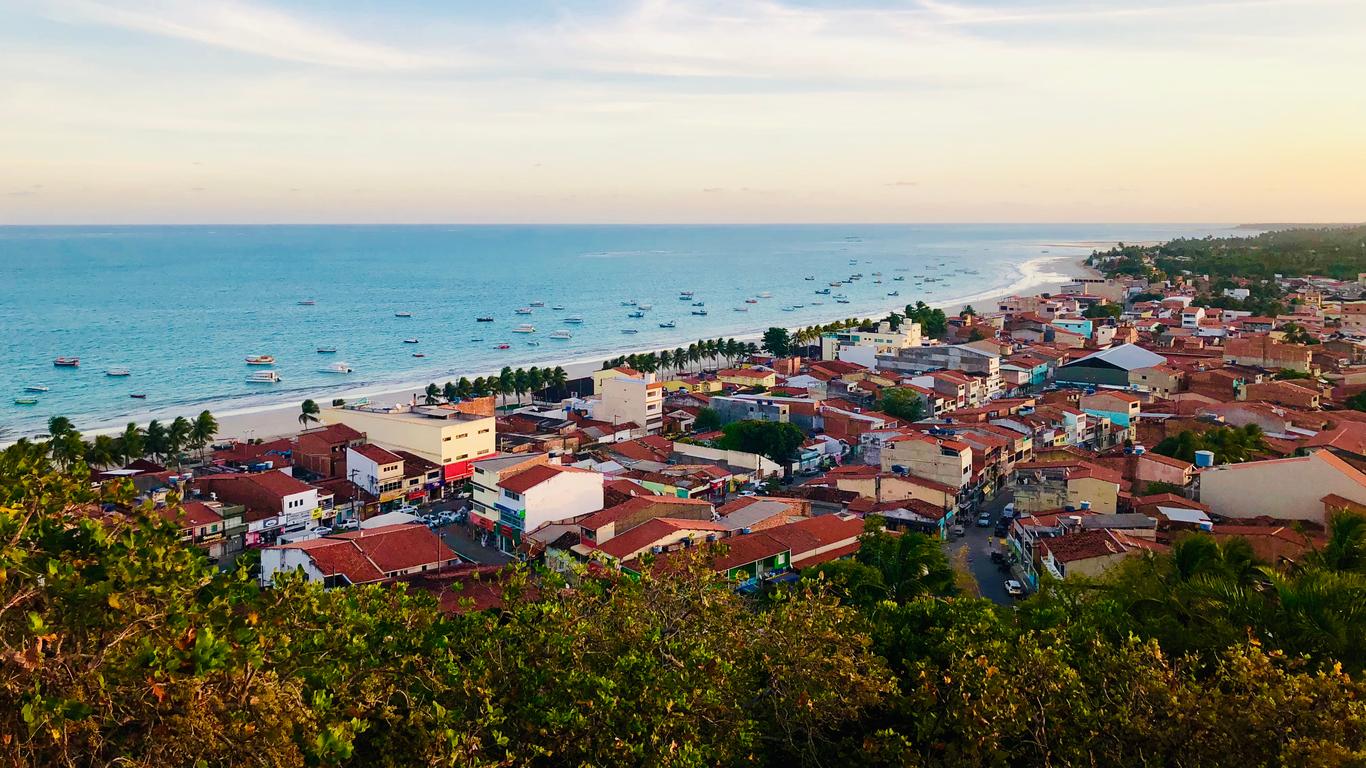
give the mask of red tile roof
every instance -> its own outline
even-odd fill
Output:
[[[726,552],[715,557],[712,563],[714,570],[724,571],[778,555],[789,550],[788,544],[771,535],[767,531],[732,537],[723,542]]]
[[[542,483],[569,472],[579,472],[593,474],[587,470],[556,465],[539,465],[526,470],[500,482],[500,488],[516,493],[523,493]]]
[[[710,533],[722,534],[728,530],[724,525],[709,521],[663,518],[655,518],[644,523],[619,536],[614,537],[598,547],[599,551],[621,560],[629,559],[637,553],[680,532],[695,531],[703,535]]]
[[[339,534],[329,537],[349,540],[366,555],[373,564],[383,572],[392,572],[455,559],[456,555],[439,536],[425,526],[405,523]]]
[[[383,448],[377,445],[367,443],[350,449],[361,455],[380,465],[386,465],[402,462],[402,457]]]
[[[673,496],[652,495],[646,494],[636,495],[623,503],[595,512],[578,523],[583,528],[594,530],[618,521],[631,514],[642,511],[653,506],[687,506],[695,508],[710,507],[711,503],[705,500],[685,498]],[[669,515],[659,515],[664,518]]]
[[[164,518],[182,528],[198,527],[222,522],[222,516],[211,507],[199,501],[185,501],[180,507],[166,506],[157,511]]]

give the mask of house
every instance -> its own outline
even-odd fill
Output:
[[[363,445],[367,436],[345,424],[333,424],[300,432],[292,455],[294,465],[322,479],[331,479],[346,477],[346,448]]]
[[[210,559],[216,561],[225,555],[241,549],[241,537],[245,530],[241,523],[245,508],[239,505],[226,506],[217,502],[206,502],[198,500],[188,500],[179,505],[165,505],[157,508],[157,513],[179,529],[181,541],[203,548]]]
[[[788,524],[763,530],[765,534],[786,546],[791,556],[790,566],[795,569],[813,567],[829,561],[854,555],[857,551],[864,528],[863,520],[857,516],[841,514],[833,514],[814,517],[799,518]]]
[[[404,463],[402,457],[372,443],[346,448],[345,458],[349,479],[368,494],[377,498],[378,502],[388,511],[388,507],[403,496]]]
[[[1129,370],[1128,385],[1133,389],[1143,392],[1147,392],[1156,397],[1167,398],[1173,394],[1180,391],[1184,374],[1178,369],[1166,364],[1160,364],[1152,366]]]
[[[743,388],[756,387],[771,388],[777,384],[777,375],[774,371],[751,368],[728,368],[717,371],[716,379],[725,384]]]
[[[892,354],[876,356],[879,370],[907,374],[920,374],[936,370],[948,370],[982,377],[985,383],[985,390],[989,396],[1000,390],[1000,354],[963,344],[905,347]]]
[[[1131,371],[1165,364],[1168,360],[1163,356],[1132,344],[1126,344],[1089,354],[1059,367],[1055,372],[1055,380],[1061,383],[1128,388]]]
[[[547,524],[582,516],[603,509],[603,475],[597,472],[551,464],[539,464],[501,480],[498,484],[498,497],[495,503],[499,516],[494,532],[499,548],[507,554],[516,554],[525,534]]]
[[[494,532],[502,514],[498,508],[499,486],[502,481],[531,468],[550,463],[550,456],[544,453],[503,455],[486,458],[475,463],[472,481],[472,501],[470,511],[470,521],[472,525],[490,535]]]
[[[919,323],[903,321],[895,332],[887,321],[882,321],[874,331],[865,331],[855,328],[823,333],[821,337],[821,358],[828,361],[841,359],[841,352],[854,347],[870,347],[873,355],[884,354],[893,354],[901,348],[921,346],[921,329]]]
[[[973,455],[971,447],[965,443],[954,439],[918,432],[914,432],[887,439],[880,453],[882,471],[900,474],[907,474],[927,479],[956,488],[961,488],[971,483]]]
[[[1062,579],[1079,576],[1096,578],[1128,557],[1148,551],[1131,538],[1107,529],[1081,531],[1056,537],[1038,538],[1038,553],[1040,565],[1055,578]]]
[[[300,571],[310,581],[333,587],[378,582],[450,566],[459,562],[458,556],[426,525],[404,523],[345,533],[328,535],[310,540],[268,547],[261,550],[261,583],[268,587],[281,572]]]
[[[296,479],[282,471],[271,470],[252,474],[213,475],[196,478],[193,485],[198,493],[213,500],[243,506],[245,510],[243,517],[247,525],[244,544],[249,547],[270,544],[284,534],[297,534],[320,522],[324,516],[318,488]]]
[[[1110,390],[1100,390],[1094,393],[1083,395],[1078,402],[1083,411],[1108,418],[1113,424],[1126,429],[1137,422],[1140,417],[1142,398],[1129,392]]]
[[[645,376],[642,372],[623,366],[608,368],[592,372],[590,376],[593,382],[593,395],[602,395],[603,385],[608,380],[621,377],[626,377],[644,380]]]
[[[740,497],[716,509],[717,519],[731,531],[759,531],[787,525],[795,521],[811,516],[811,503],[803,499],[778,497],[755,497]]]
[[[1229,364],[1268,369],[1286,369],[1304,372],[1309,372],[1313,369],[1311,349],[1304,345],[1279,342],[1269,334],[1229,339],[1224,346],[1224,360]]]
[[[882,501],[860,497],[849,504],[848,512],[860,517],[877,516],[882,518],[887,530],[907,530],[931,535],[945,541],[955,516],[953,508],[941,506],[918,498]]]
[[[1112,469],[1081,459],[1057,461],[1036,461],[1017,464],[1012,474],[1012,481],[1016,509],[1023,513],[1056,509],[1077,508],[1098,513],[1115,513],[1123,477]]]
[[[442,479],[449,484],[471,478],[475,460],[494,454],[496,447],[492,397],[438,405],[408,405],[378,406],[367,402],[323,408],[320,415],[325,424],[344,424],[366,435],[369,440],[392,451],[406,450],[442,467]]]
[[[1314,410],[1319,409],[1321,393],[1312,385],[1308,386],[1292,381],[1274,380],[1248,384],[1243,391],[1243,397],[1247,400],[1273,403],[1292,408]]]
[[[1323,525],[1327,523],[1330,496],[1358,504],[1366,504],[1366,475],[1327,449],[1314,449],[1308,455],[1211,467],[1198,473],[1197,500],[1207,505],[1213,514],[1226,519],[1267,518],[1280,521],[1305,521]]]
[[[719,540],[727,531],[722,524],[709,520],[657,517],[648,520],[595,546],[590,545],[586,541],[572,548],[575,553],[591,561],[600,560],[628,572],[639,574],[643,569],[633,562],[644,555],[651,554],[657,555],[683,548],[690,548],[704,542]]]
[[[603,509],[578,522],[581,543],[588,549],[593,549],[654,519],[663,518],[712,522],[715,512],[711,503],[707,501],[655,495],[636,495],[621,503]]]
[[[662,383],[655,381],[652,373],[636,376],[619,375],[601,380],[600,402],[593,408],[593,418],[615,425],[632,423],[642,426],[647,434],[656,434],[662,431],[664,414],[663,407],[664,389]],[[599,382],[595,378],[595,387]]]

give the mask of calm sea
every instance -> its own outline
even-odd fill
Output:
[[[754,333],[772,325],[796,326],[865,314],[914,301],[946,302],[1021,283],[1021,265],[1049,254],[1082,256],[1090,250],[1058,247],[1061,243],[1152,240],[1223,232],[1217,225],[431,226],[0,227],[0,429],[11,437],[39,432],[49,415],[66,414],[84,429],[160,414],[226,411],[368,387],[446,380],[502,367],[605,357],[626,351],[669,348],[692,340]],[[273,354],[281,383],[247,384],[246,355]],[[848,295],[849,305],[813,292],[858,271],[863,280],[831,291]],[[36,405],[14,404],[30,384],[48,386]],[[628,318],[627,299],[654,304],[643,319]],[[677,296],[687,289],[705,304],[706,317]],[[340,360],[355,370],[344,377],[319,370]],[[80,357],[80,368],[53,368],[56,356]],[[546,303],[528,317],[513,312],[537,301]],[[536,334],[512,333],[521,322],[535,325]],[[768,291],[773,297],[746,305],[743,299]],[[560,328],[574,334],[569,341],[548,338]],[[112,367],[129,368],[129,377],[107,377]],[[916,274],[940,278],[916,287]],[[584,318],[580,326],[562,322],[571,314]],[[335,355],[317,354],[319,346],[337,348]]]

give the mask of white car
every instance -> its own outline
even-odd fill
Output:
[[[1015,518],[1015,504],[1011,502],[1006,504],[1001,515],[1005,518]]]
[[[1023,585],[1020,581],[1013,579],[1008,579],[1004,584],[1006,592],[1013,597],[1021,597],[1026,593]]]
[[[338,522],[334,527],[335,530],[348,531],[360,530],[360,524],[358,520],[354,519],[348,519]]]
[[[326,526],[316,526],[308,529],[308,534],[315,536],[322,536],[331,534],[333,532],[331,528]]]

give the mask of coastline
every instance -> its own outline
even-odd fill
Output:
[[[932,304],[954,315],[965,306],[976,303],[993,306],[1000,298],[1027,292],[1038,293],[1057,292],[1061,285],[1077,277],[1099,275],[1084,263],[1092,248],[1088,243],[1086,255],[1058,254],[1037,257],[1017,265],[1018,277],[1004,288],[994,288]],[[273,439],[294,434],[302,428],[298,421],[299,409],[298,403],[268,405],[221,412],[214,411],[213,402],[202,405],[213,413],[219,422],[218,439]],[[424,381],[396,387],[364,388],[329,393],[313,398],[325,402],[338,398],[353,400],[364,396],[378,402],[408,402],[414,395],[421,397],[428,382]],[[563,367],[571,380],[587,376],[601,367],[602,356],[564,360],[550,360],[516,367],[529,367],[533,365]],[[905,300],[900,303],[863,307],[842,316],[876,317],[905,307]],[[760,340],[763,331],[742,333],[723,333],[715,335],[749,342]],[[456,381],[461,375],[471,379],[498,374],[497,369],[454,373],[449,378]],[[123,430],[120,425],[84,430],[89,435],[115,434]],[[642,351],[633,347],[624,347],[613,356]],[[648,348],[655,350],[672,345],[661,344]],[[831,316],[826,322],[843,318]],[[1065,246],[1080,249],[1081,245]],[[189,418],[194,413],[183,413]],[[136,421],[145,422],[145,417]]]

